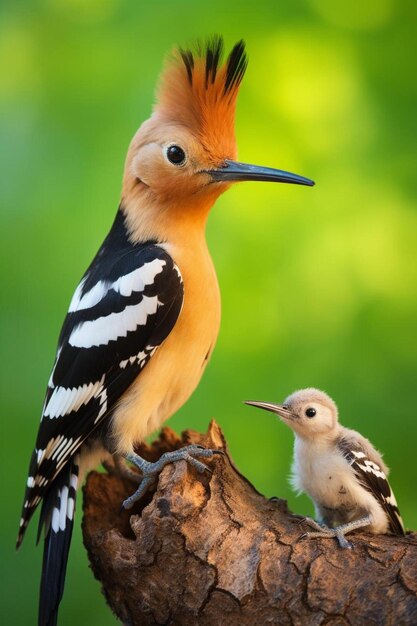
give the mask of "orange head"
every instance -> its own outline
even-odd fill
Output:
[[[243,180],[266,180],[311,185],[312,181],[290,173],[236,162],[237,149],[234,128],[236,102],[240,84],[247,66],[244,42],[240,41],[233,48],[226,61],[222,62],[223,42],[220,37],[214,37],[204,46],[198,46],[196,51],[176,49],[168,60],[162,74],[157,92],[157,99],[152,116],[138,130],[131,143],[126,161],[122,197],[123,204],[128,205],[140,198],[140,207],[151,204],[168,209],[180,209],[182,215],[187,208],[200,206],[207,210],[221,193],[233,182]]]

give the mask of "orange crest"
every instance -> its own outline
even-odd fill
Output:
[[[247,66],[244,41],[240,41],[234,46],[225,63],[222,63],[223,39],[216,36],[203,47],[198,45],[196,52],[180,49],[175,50],[162,74],[157,94],[157,102],[155,110],[164,120],[186,126],[196,135],[211,159],[215,161],[236,157],[236,142],[234,129],[236,101],[240,84]]]

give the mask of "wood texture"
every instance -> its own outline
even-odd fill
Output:
[[[211,471],[200,475],[183,461],[164,467],[156,489],[131,511],[119,513],[122,501],[136,488],[132,483],[108,474],[90,473],[84,491],[83,536],[94,574],[100,581],[108,603],[123,624],[135,626],[154,624],[236,626],[273,624],[293,626],[317,625],[387,625],[404,626],[417,624],[417,534],[411,533],[404,538],[357,533],[351,536],[355,546],[353,550],[341,550],[334,539],[299,539],[308,528],[300,517],[291,515],[284,500],[267,500],[238,472],[230,459],[222,433],[216,423],[212,422],[206,435],[187,430],[180,438],[166,427],[152,447],[143,446],[138,452],[150,460],[156,460],[162,453],[189,443],[196,443],[226,451],[208,463]]]

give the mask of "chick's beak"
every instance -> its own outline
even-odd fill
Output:
[[[315,183],[311,180],[302,176],[282,170],[238,162],[230,160],[226,160],[223,166],[217,169],[207,171],[214,182],[260,181],[289,183],[310,186],[314,186]]]
[[[245,401],[245,404],[266,410],[274,413],[279,415],[285,419],[294,419],[295,415],[286,407],[282,405],[271,403],[266,402],[250,401]]]

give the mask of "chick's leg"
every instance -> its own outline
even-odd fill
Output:
[[[348,533],[354,530],[367,526],[372,523],[372,519],[370,515],[366,516],[334,528],[330,528],[324,525],[321,525],[312,519],[306,518],[306,522],[311,526],[317,530],[305,533],[302,537],[315,538],[327,538],[336,537],[341,548],[351,548],[353,547],[352,543],[347,540],[345,536]]]

